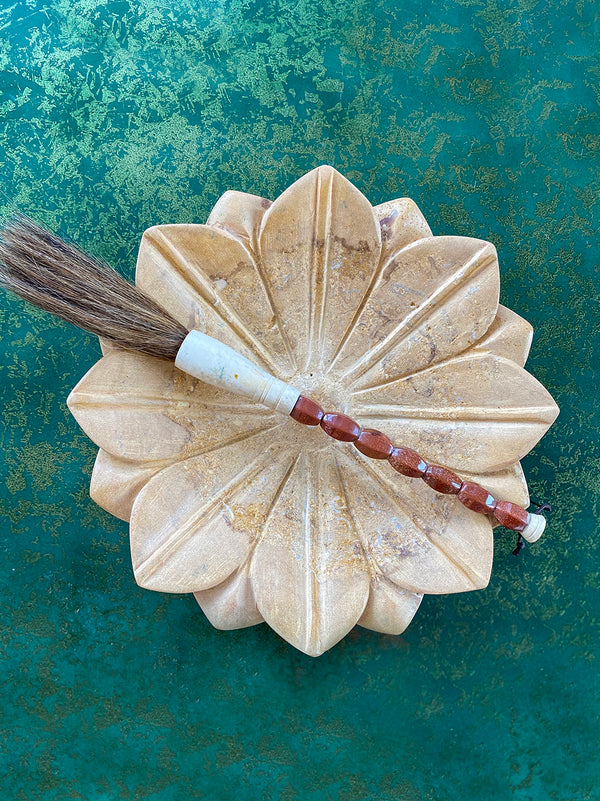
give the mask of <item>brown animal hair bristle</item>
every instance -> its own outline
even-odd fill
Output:
[[[178,350],[188,331],[164,310],[107,264],[93,257],[49,231],[26,216],[19,214],[6,224],[0,233],[0,284],[31,303],[91,333],[108,339],[122,347],[154,356],[175,359]]]

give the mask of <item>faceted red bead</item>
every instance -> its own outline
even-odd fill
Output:
[[[436,465],[429,465],[422,479],[431,487],[438,492],[446,494],[457,494],[460,490],[463,482],[461,478],[451,471],[443,467]]]
[[[393,450],[393,445],[391,440],[383,433],[375,429],[363,429],[358,438],[353,444],[359,451],[368,457],[376,459],[387,459]]]
[[[324,413],[322,408],[312,400],[306,397],[300,395],[295,405],[290,414],[291,417],[300,423],[310,426],[315,426],[319,425]]]
[[[494,515],[500,524],[511,530],[518,531],[523,531],[528,523],[530,515],[525,509],[518,505],[507,501],[499,501],[494,510]]]
[[[494,513],[496,502],[488,490],[473,482],[463,482],[457,496],[461,503],[471,510],[479,513],[490,514]]]
[[[418,478],[423,476],[427,469],[427,464],[416,451],[409,448],[401,447],[394,447],[388,458],[390,465],[398,472],[406,476]]]
[[[333,438],[341,441],[350,442],[357,440],[361,432],[361,428],[357,423],[347,416],[339,413],[325,413],[320,423],[321,426],[326,433]]]

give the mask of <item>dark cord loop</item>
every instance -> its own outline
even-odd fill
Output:
[[[517,539],[516,546],[512,553],[514,556],[518,556],[525,546],[525,541],[519,532]],[[543,503],[538,505],[534,502],[537,507],[534,513],[538,514],[545,511],[550,512],[552,511],[552,507],[547,503]]]

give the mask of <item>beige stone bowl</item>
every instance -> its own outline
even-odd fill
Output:
[[[532,326],[499,303],[499,272],[495,248],[490,243],[466,237],[434,237],[414,202],[403,198],[375,207],[340,173],[325,165],[303,176],[274,202],[233,191],[221,196],[205,225],[158,225],[143,234],[135,283],[188,328],[214,336],[329,409],[348,414],[365,426],[381,429],[395,441],[487,488],[496,498],[528,505],[528,489],[518,461],[533,447],[559,413],[545,388],[523,369],[531,342]],[[454,496],[439,495],[421,481],[396,474],[387,463],[369,460],[350,445],[195,380],[167,362],[103,344],[103,356],[73,390],[67,403],[80,425],[100,448],[92,476],[91,496],[101,507],[130,523],[132,562],[137,583],[152,590],[193,594],[213,626],[229,630],[265,622],[296,648],[318,656],[342,638],[355,624],[395,635],[406,629],[425,594],[453,593],[485,587],[490,577],[493,553],[492,520],[465,508]]]

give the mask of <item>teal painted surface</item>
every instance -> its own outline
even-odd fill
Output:
[[[599,167],[598,61],[599,29],[593,2],[451,0],[440,4],[350,0],[334,2],[190,2],[59,0],[46,4],[16,0],[0,7],[0,156],[3,198],[69,235],[131,277],[142,229],[154,223],[203,221],[219,195],[229,187],[272,197],[318,163],[333,163],[375,203],[406,194],[418,202],[435,232],[471,235],[494,241],[500,254],[503,302],[533,322],[536,332],[529,368],[550,390],[563,410],[555,426],[524,463],[533,497],[554,502],[546,538],[514,559],[512,536],[498,535],[491,586],[475,594],[426,598],[405,636],[394,638],[358,629],[317,661],[290,648],[265,626],[228,634],[211,629],[191,596],[168,596],[137,589],[130,568],[126,526],[98,509],[87,495],[95,448],[80,431],[63,404],[69,390],[100,355],[96,340],[2,295],[0,506],[2,608],[0,782],[2,798],[53,801],[178,801],[237,798],[285,801],[489,801],[581,801],[600,798],[598,751],[598,539],[600,449],[597,396],[600,325],[597,231]]]

